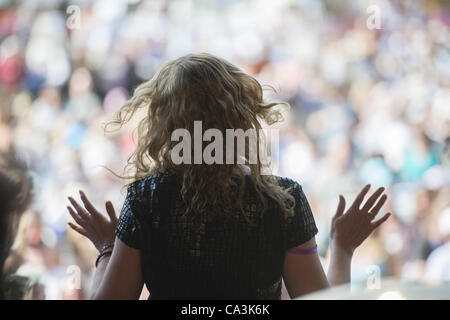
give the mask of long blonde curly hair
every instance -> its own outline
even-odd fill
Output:
[[[160,172],[175,172],[182,181],[181,196],[187,207],[185,214],[202,212],[209,208],[217,208],[213,211],[227,212],[239,208],[243,211],[243,200],[245,177],[248,173],[235,160],[233,164],[174,164],[171,158],[171,150],[179,142],[171,140],[172,132],[177,129],[187,129],[193,138],[194,121],[202,121],[203,130],[214,128],[220,130],[224,135],[226,129],[256,129],[258,144],[264,137],[260,120],[270,125],[282,120],[282,114],[275,106],[281,105],[290,106],[284,102],[267,102],[263,100],[263,89],[257,80],[225,60],[207,53],[185,55],[166,64],[155,75],[152,79],[143,83],[136,88],[132,96],[118,111],[114,120],[108,123],[107,127],[112,125],[120,128],[131,119],[139,109],[144,108],[147,112],[137,127],[138,134],[137,145],[134,151],[130,156],[124,170],[124,175],[116,175],[121,178],[136,181]],[[249,162],[249,148],[246,140],[245,158],[250,177],[263,205],[267,209],[268,199],[272,199],[281,211],[288,215],[292,215],[295,202],[289,191],[280,187],[276,178],[272,175],[262,174],[263,167],[267,170],[268,166],[263,164],[260,156],[255,164]],[[132,173],[126,174],[130,169]]]

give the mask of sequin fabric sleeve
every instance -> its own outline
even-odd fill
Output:
[[[116,236],[127,245],[136,249],[141,249],[141,236],[142,230],[141,225],[138,218],[139,217],[140,203],[137,194],[137,188],[135,182],[128,187],[127,191],[127,195],[125,200],[119,217],[117,226],[115,232]]]
[[[295,201],[294,216],[287,219],[286,234],[286,249],[292,248],[300,245],[312,239],[317,234],[318,230],[316,226],[313,214],[307,199],[300,184],[288,178],[291,189],[291,193],[294,197]]]

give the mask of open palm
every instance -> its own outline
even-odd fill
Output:
[[[350,254],[378,227],[388,219],[391,214],[390,212],[386,214],[379,220],[373,221],[376,216],[387,199],[386,195],[379,196],[386,190],[382,187],[378,188],[367,200],[362,206],[362,204],[365,196],[370,188],[370,183],[363,188],[347,211],[345,211],[345,198],[341,195],[336,213],[332,220],[331,233],[331,238],[332,246],[338,246],[344,249]]]
[[[95,208],[82,191],[80,191],[80,197],[84,207],[79,204],[76,200],[71,197],[68,198],[74,208],[68,206],[67,208],[70,214],[74,219],[77,224],[69,222],[69,226],[76,231],[90,240],[99,251],[105,246],[115,242],[115,229],[117,225],[117,219],[113,205],[109,200],[105,205],[109,218],[109,220]]]

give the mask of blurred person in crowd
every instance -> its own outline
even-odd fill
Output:
[[[445,209],[441,213],[438,220],[439,232],[442,237],[442,241],[443,243],[431,252],[426,261],[425,270],[425,280],[433,284],[450,283],[450,206]]]
[[[31,177],[28,175],[26,167],[22,161],[18,159],[15,153],[12,151],[7,153],[3,152],[0,155],[0,251],[0,299],[23,298],[27,292],[28,281],[24,278],[11,276],[4,273],[4,265],[6,260],[10,253],[10,250],[16,235],[21,216],[30,204],[32,197],[32,187],[33,185]]]
[[[213,163],[191,163],[191,155],[197,156],[195,121],[201,121],[202,130],[215,129],[224,137],[227,129],[260,130],[263,124],[271,125],[281,120],[280,114],[275,107],[285,103],[264,101],[262,88],[258,81],[227,61],[210,54],[202,53],[183,56],[164,65],[154,77],[137,87],[133,95],[120,110],[112,123],[121,127],[141,109],[146,110],[146,116],[139,122],[137,147],[127,162],[134,172],[123,177],[134,179],[128,186],[128,192],[118,221],[111,201],[105,203],[108,219],[95,208],[84,192],[80,190],[81,203],[70,196],[68,210],[76,223],[68,223],[73,229],[91,240],[99,252],[91,295],[91,299],[138,299],[145,283],[152,299],[238,299],[280,299],[282,278],[291,298],[350,281],[350,266],[354,251],[374,230],[389,218],[390,213],[375,221],[375,217],[387,199],[382,186],[364,201],[371,184],[364,187],[348,209],[342,195],[331,226],[331,262],[326,276],[318,256],[315,236],[318,232],[310,206],[300,184],[291,179],[265,173],[264,154],[252,161],[252,140],[244,138],[245,148],[241,149],[223,144],[214,147],[214,155],[227,155],[227,164],[215,156]],[[183,127],[188,148],[179,150],[179,138],[174,142],[173,134]],[[175,149],[183,152],[183,163],[178,163],[174,158]],[[201,157],[208,146],[200,141]],[[261,132],[257,131],[256,140],[261,141]]]

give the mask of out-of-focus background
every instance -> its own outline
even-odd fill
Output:
[[[106,166],[120,172],[134,146],[132,135],[133,123],[115,134],[104,134],[103,127],[139,83],[149,79],[165,62],[191,52],[208,52],[227,59],[258,79],[262,83],[274,86],[280,92],[276,99],[290,102],[292,110],[280,134],[279,175],[292,177],[301,184],[313,210],[319,230],[317,238],[323,262],[327,267],[329,224],[337,206],[338,194],[344,194],[349,205],[365,183],[387,187],[388,200],[383,212],[392,211],[394,216],[357,250],[352,267],[353,285],[367,287],[383,283],[383,277],[430,284],[450,284],[450,171],[449,167],[450,109],[450,1],[405,1],[357,0],[335,1],[303,0],[203,0],[158,1],[154,0],[75,1],[41,0],[16,1],[0,0],[0,150],[17,149],[30,167],[35,183],[35,201],[22,220],[13,256],[7,261],[9,270],[31,277],[42,289],[35,299],[86,299],[97,253],[89,241],[68,229],[67,196],[77,196],[78,189],[83,189],[96,205],[104,211],[104,201],[111,199],[119,213],[125,194],[121,182],[100,166]]]

